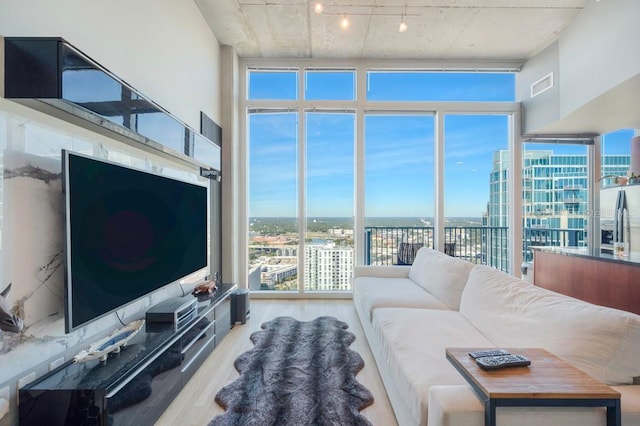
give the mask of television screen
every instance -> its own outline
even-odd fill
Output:
[[[65,316],[65,332],[69,332],[111,312],[164,286],[207,267],[208,251],[208,195],[206,187],[156,175],[69,152],[63,151],[63,188],[66,209]]]

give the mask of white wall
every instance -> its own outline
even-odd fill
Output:
[[[583,11],[562,34],[559,41],[560,86],[562,90],[561,103],[561,114],[566,115],[599,96],[640,73],[640,51],[638,47],[640,18],[640,2],[636,0],[607,0],[598,2],[592,1],[587,2]]]
[[[559,73],[558,58],[559,52],[557,41],[545,49],[537,55],[526,62],[523,66],[520,73],[516,74],[516,97],[520,100],[525,100],[524,105],[526,113],[524,119],[523,133],[531,133],[542,126],[557,121],[560,117],[560,92],[558,83]],[[532,98],[531,97],[531,85],[550,74],[551,72],[554,83],[554,86]]]
[[[0,3],[0,36],[51,36],[63,38],[193,128],[199,130],[199,112],[203,111],[219,124],[221,119],[219,70],[220,62],[220,47],[194,1],[176,0],[120,0],[98,1],[76,0],[30,0],[4,1]]]
[[[556,47],[552,46],[526,62],[518,79],[518,99],[523,104],[526,133],[583,133],[592,132],[602,134],[622,128],[637,128],[640,124],[640,54],[638,47],[640,15],[640,0],[604,0],[586,2],[583,10],[560,36]],[[554,70],[555,87],[533,99],[527,92],[531,83]]]

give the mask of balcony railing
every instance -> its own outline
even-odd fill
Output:
[[[560,229],[548,228],[524,228],[523,255],[523,260],[528,262],[533,260],[533,254],[532,247],[537,246],[572,247],[582,247],[586,246],[586,240],[587,234],[585,230]]]
[[[508,227],[463,226],[445,227],[445,253],[475,263],[488,265],[505,271],[509,269],[508,246]],[[433,247],[433,227],[392,227],[377,226],[373,227],[365,227],[365,265],[394,265],[398,263],[397,253],[400,243],[420,243],[427,247]],[[530,262],[533,257],[532,246],[582,246],[586,244],[586,232],[582,230],[539,228],[524,228],[523,251],[523,259]]]

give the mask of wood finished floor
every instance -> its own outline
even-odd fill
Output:
[[[375,425],[393,426],[397,424],[374,360],[351,300],[251,300],[251,317],[245,325],[236,325],[208,358],[158,421],[156,425],[167,426],[179,424],[183,426],[204,426],[215,416],[225,411],[215,403],[214,398],[219,389],[237,378],[238,374],[233,365],[235,358],[253,346],[249,338],[250,334],[259,329],[262,323],[279,316],[290,316],[302,321],[308,321],[323,315],[331,315],[349,324],[348,330],[356,335],[356,340],[350,347],[361,355],[365,363],[364,368],[356,375],[357,380],[370,390],[375,400],[373,405],[360,412]]]

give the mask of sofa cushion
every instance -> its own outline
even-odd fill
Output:
[[[354,268],[354,279],[360,277],[368,276],[368,277],[391,278],[407,278],[411,267],[410,265],[391,266],[389,265],[356,265]]]
[[[451,309],[458,310],[462,291],[467,281],[470,271],[475,265],[469,262],[446,255],[438,251],[429,248],[423,247],[418,252],[409,273],[409,277],[419,285],[428,291],[449,306]]]
[[[390,307],[411,308],[450,309],[445,304],[408,278],[389,278],[359,277],[354,280],[353,297],[354,303],[362,313],[366,313],[368,321],[371,320],[373,310],[377,308],[386,308]]]
[[[640,376],[640,363],[638,359],[640,348],[640,315],[595,305],[534,286],[500,271],[484,266],[477,266],[471,272],[461,300],[460,311],[477,329],[499,347],[540,347],[546,349],[596,378],[608,384],[631,384],[634,376]]]
[[[494,347],[491,343],[474,328],[458,311],[417,309],[385,308],[374,310],[372,328],[381,345],[385,364],[399,391],[410,410],[416,425],[426,425],[429,387],[436,385],[466,384],[465,380],[445,357],[445,347]]]

